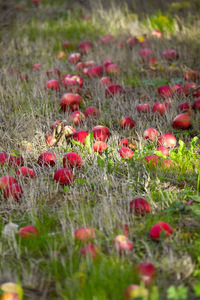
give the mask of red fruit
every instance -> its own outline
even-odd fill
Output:
[[[148,104],[138,104],[137,107],[136,106],[138,112],[142,112],[146,113],[150,111],[150,105]]]
[[[189,89],[189,90],[193,90],[197,88],[197,83],[193,82],[190,82],[186,84],[185,87]]]
[[[184,76],[184,79],[188,81],[197,81],[199,79],[199,75],[197,71],[191,70],[190,70],[186,72]]]
[[[172,86],[172,90],[175,94],[179,88],[183,87],[183,86],[179,84],[175,84],[173,85]]]
[[[164,98],[170,98],[172,96],[173,92],[171,88],[167,85],[163,85],[159,87],[158,86],[158,91],[159,95],[160,95]]]
[[[9,156],[8,156],[6,152],[2,152],[1,154],[0,152],[0,166],[3,166],[5,162],[6,164],[8,161]]]
[[[75,234],[75,239],[80,241],[88,243],[86,242],[93,240],[95,238],[96,234],[94,228],[88,227],[84,227],[86,228],[79,228],[75,231],[74,236]]]
[[[68,152],[70,153],[65,154],[63,158],[63,167],[65,168],[69,167],[73,169],[74,168],[81,168],[83,163],[82,164],[82,160],[81,156],[76,153],[72,152]]]
[[[81,59],[81,54],[79,53],[72,53],[71,55],[70,53],[68,60],[70,63],[77,64]]]
[[[20,199],[23,193],[22,187],[17,183],[14,183],[10,185],[5,188],[4,193],[5,198],[10,198],[10,197],[15,199],[18,200]]]
[[[195,110],[200,110],[200,98],[198,99],[195,101],[194,100],[193,107]]]
[[[186,98],[189,94],[189,90],[186,86],[182,86],[180,87],[176,90],[176,94],[179,94],[177,95],[184,97],[182,96],[186,96]]]
[[[34,178],[36,174],[34,170],[25,166],[23,166],[17,170],[16,174],[24,177]]]
[[[20,79],[26,81],[28,81],[28,75],[25,73],[21,73],[19,76]]]
[[[68,108],[72,111],[75,111],[79,109],[80,105],[80,104],[82,100],[81,96],[79,94],[67,93],[65,94],[64,94],[60,100],[60,105],[61,109],[65,112]]]
[[[152,37],[161,38],[162,38],[162,32],[159,30],[156,29],[152,31],[151,34]]]
[[[72,46],[71,42],[67,41],[65,41],[62,45],[63,49],[68,49],[72,48]]]
[[[66,89],[71,86],[77,86],[77,85],[81,87],[83,86],[83,81],[82,77],[81,77],[78,75],[74,75],[66,74],[68,75],[64,75],[61,80],[64,85]]]
[[[110,77],[102,77],[100,80],[100,82],[106,85],[111,85],[113,83],[113,79]]]
[[[125,252],[129,252],[133,250],[133,246],[131,241],[129,240],[127,236],[123,235],[119,235],[115,237],[114,244],[118,252],[121,253],[125,251]]]
[[[113,64],[113,62],[109,60],[105,60],[107,61],[104,61],[103,65],[106,69],[108,66],[108,65]]]
[[[157,166],[158,165],[159,157],[156,155],[149,155],[151,156],[146,156],[145,159],[147,163],[147,165],[149,168],[153,168]]]
[[[200,86],[196,87],[198,88],[193,92],[193,97],[197,98],[200,97]]]
[[[167,236],[171,235],[173,231],[171,226],[167,223],[163,222],[160,222],[156,224],[151,228],[149,235],[150,234],[151,239],[155,240],[159,240],[161,233],[162,232]]]
[[[103,36],[100,38],[100,41],[105,44],[109,44],[114,41],[114,37],[112,35],[108,34]]]
[[[50,129],[53,130],[56,126],[57,128],[57,125],[62,121],[60,120],[56,120],[52,125],[51,123]]]
[[[93,148],[94,152],[98,152],[100,156],[103,152],[104,152],[107,147],[108,149],[108,145],[104,142],[102,141],[96,141],[93,146]]]
[[[79,45],[79,49],[81,53],[86,54],[87,54],[92,51],[93,47],[93,43],[89,41],[82,41]]]
[[[110,133],[109,129],[105,126],[101,125],[96,125],[98,126],[95,126],[92,130],[94,137],[95,140],[101,141],[105,141],[109,138],[110,134]]]
[[[168,156],[169,156],[170,153],[168,148],[164,146],[161,146],[156,149],[156,150],[161,152],[163,155]]]
[[[176,146],[177,142],[176,138],[173,134],[169,133],[164,133],[166,134],[163,134],[158,137],[158,142],[156,143],[160,146],[164,146],[170,148],[172,148]]]
[[[131,159],[134,154],[134,153],[130,148],[126,147],[122,147],[119,149],[119,153],[122,158],[124,158]]]
[[[85,63],[83,62],[78,62],[76,65],[75,69],[78,70],[83,70],[85,67]]]
[[[179,58],[179,55],[176,50],[172,49],[167,49],[163,51],[162,54],[163,58],[165,58],[167,60],[175,60]]]
[[[120,94],[124,93],[124,90],[121,85],[117,84],[114,84],[107,86],[106,91],[105,91],[107,95],[112,96],[116,95],[117,94],[122,95]]]
[[[120,69],[118,65],[114,64],[109,64],[106,68],[106,73],[109,75],[115,75],[115,76],[119,75],[120,71]]]
[[[80,111],[74,111],[70,116],[70,122],[77,126],[78,125],[84,122],[85,120],[85,115]]]
[[[153,53],[151,49],[147,48],[142,49],[140,50],[140,54],[144,63],[145,61],[149,62],[147,61],[149,57],[153,57]]]
[[[90,106],[86,108],[84,113],[86,117],[95,118],[97,118],[99,116],[99,112],[97,108],[93,106]]]
[[[173,128],[185,130],[190,128],[192,126],[191,117],[186,113],[182,113],[175,117],[172,124]]]
[[[156,112],[160,114],[161,115],[162,115],[167,111],[168,105],[166,102],[157,102],[153,105],[152,110],[152,112]]]
[[[123,147],[121,146],[123,146],[127,147],[129,144],[129,143],[128,139],[125,138],[123,139],[119,142],[119,146]]]
[[[60,70],[58,68],[54,68],[50,70],[47,70],[46,73],[47,77],[53,76],[57,76],[59,78],[61,74]]]
[[[130,117],[125,117],[120,120],[120,125],[122,129],[132,129],[135,125],[135,121]]]
[[[139,41],[138,40],[136,37],[132,36],[133,37],[130,37],[127,41],[128,46],[131,48],[137,44],[138,44]]]
[[[60,90],[60,83],[56,80],[49,80],[46,84],[46,88],[58,91]]]
[[[168,159],[165,159],[160,161],[161,165],[162,168],[167,169],[173,167],[174,167],[174,165],[172,161]]]
[[[88,73],[89,77],[101,77],[103,74],[103,67],[98,65],[91,67],[88,68]]]
[[[139,274],[142,280],[147,283],[151,283],[155,274],[155,268],[153,264],[147,262],[143,262],[139,264],[135,269]]]
[[[86,256],[90,255],[94,261],[95,260],[96,260],[98,256],[99,252],[99,250],[97,246],[92,244],[87,244],[89,245],[85,245],[81,250],[81,255],[85,257]]]
[[[143,136],[143,137],[147,139],[152,141],[156,141],[158,136],[159,136],[159,132],[154,128],[148,128],[144,131]]]
[[[14,154],[9,155],[8,164],[10,166],[15,167],[22,166],[24,163],[23,157],[19,154],[14,153]]]
[[[183,102],[185,103],[181,103],[178,107],[178,110],[181,111],[185,111],[190,109],[190,106],[188,102]]]
[[[78,132],[74,133],[72,138],[76,141],[80,142],[81,144],[85,144],[85,140],[88,135],[88,132],[80,130],[81,131],[76,131]]]
[[[41,66],[41,64],[37,63],[39,64],[35,64],[31,67],[35,70],[39,70]]]
[[[75,179],[75,178],[72,171],[66,168],[61,168],[55,172],[54,176],[54,180],[58,182],[62,185],[70,185]]]
[[[97,64],[93,61],[87,61],[85,62],[84,63],[84,64],[86,68],[96,66]]]
[[[148,202],[148,201],[143,198],[137,198],[133,199],[130,203],[130,212],[134,212],[136,215],[140,215],[143,216],[147,213],[150,213],[150,206]]]
[[[10,186],[13,184],[17,183],[17,181],[14,177],[8,176],[3,176],[1,177],[0,178],[0,190]]]
[[[55,138],[54,139],[52,134],[51,134],[49,134],[45,139],[47,144],[50,146],[54,146],[56,144],[57,140]]]
[[[54,166],[57,159],[55,154],[50,152],[46,152],[42,154],[41,154],[38,159],[37,163],[41,166]]]
[[[31,225],[26,226],[21,228],[20,229],[18,232],[19,237],[24,238],[29,238],[36,237],[38,235],[38,231],[37,228]]]

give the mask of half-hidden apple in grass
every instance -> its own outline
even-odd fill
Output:
[[[126,147],[122,147],[119,149],[119,153],[121,157],[127,159],[131,159],[133,157],[134,153],[130,148]]]
[[[8,161],[8,165],[12,167],[16,167],[15,168],[19,166],[22,166],[24,164],[24,160],[22,156],[18,153],[13,153],[9,155]]]
[[[114,63],[110,60],[105,60],[103,63],[104,68],[106,69],[108,66],[109,65]]]
[[[155,113],[159,113],[160,115],[164,115],[169,107],[168,103],[164,102],[158,102],[154,103],[154,104],[152,108],[152,112]]]
[[[162,38],[162,32],[160,30],[156,29],[155,29],[151,32],[151,36],[154,37],[158,38]]]
[[[97,118],[99,116],[99,112],[97,108],[93,106],[88,106],[85,110],[84,114],[86,118]]]
[[[105,142],[101,141],[97,141],[93,144],[93,148],[94,152],[97,152],[100,156],[108,147],[108,146]]]
[[[6,163],[8,162],[9,157],[7,153],[5,152],[1,152],[0,155],[0,166],[2,166]]]
[[[68,152],[70,153],[65,154],[63,158],[63,167],[66,168],[72,168],[70,169],[76,168],[80,169],[81,168],[83,164],[81,156],[74,152]]]
[[[46,143],[50,146],[54,146],[55,145],[57,141],[55,137],[54,139],[52,134],[48,134],[50,135],[46,136],[45,141],[46,139]]]
[[[127,41],[127,45],[131,48],[133,48],[133,46],[137,45],[139,43],[138,39],[134,36],[130,36],[132,37],[129,37]]]
[[[130,241],[126,235],[117,235],[114,240],[114,244],[116,248],[119,253],[125,252],[129,252],[133,250],[133,246],[131,241]]]
[[[68,109],[72,110],[70,111],[75,111],[79,109],[80,108],[81,100],[82,102],[82,97],[78,94],[69,93],[65,93],[61,98],[60,101],[60,105],[61,109],[65,112]]]
[[[185,102],[180,104],[179,103],[178,110],[182,112],[184,111],[188,111],[190,108],[190,106],[188,102]]]
[[[96,126],[92,129],[94,140],[101,141],[105,141],[109,138],[110,134],[110,133],[109,129],[105,126],[101,125],[98,125]]]
[[[60,70],[57,68],[52,68],[54,69],[47,70],[46,73],[47,77],[52,77],[53,76],[54,77],[55,76],[59,78],[61,74]]]
[[[124,295],[126,299],[148,299],[149,295],[149,293],[148,289],[142,286],[134,284],[130,284],[132,285],[129,285],[126,289],[124,293]]]
[[[59,81],[52,79],[53,80],[49,80],[46,84],[46,88],[49,89],[59,91],[60,89],[60,85]]]
[[[15,200],[19,200],[22,196],[23,195],[23,191],[22,186],[17,183],[13,183],[15,184],[12,184],[8,186],[4,189],[4,194],[5,198],[14,198]]]
[[[67,168],[61,168],[55,172],[54,176],[54,180],[60,184],[65,186],[66,185],[70,185],[75,179],[73,172]]]
[[[111,77],[105,76],[100,79],[100,83],[107,85],[107,86],[112,84],[113,83],[113,79]]]
[[[114,41],[114,36],[110,34],[107,34],[103,36],[100,38],[100,41],[104,44],[109,44]]]
[[[31,225],[26,226],[21,228],[20,229],[18,232],[18,236],[22,238],[29,238],[36,237],[38,236],[38,232],[37,228]]]
[[[194,98],[199,98],[200,96],[200,86],[198,86],[196,90],[195,88],[195,90],[192,95],[193,95]]]
[[[28,81],[28,74],[24,73],[20,73],[22,74],[19,74],[19,78],[24,81]]]
[[[134,198],[130,203],[130,212],[134,212],[137,215],[145,216],[143,215],[150,213],[151,209],[150,208],[149,202],[143,198]]]
[[[106,68],[106,73],[109,75],[115,75],[115,76],[119,75],[120,71],[120,69],[118,65],[114,64],[109,64]]]
[[[131,117],[127,117],[127,116],[123,118],[120,120],[120,125],[122,129],[131,129],[135,126],[135,122]]]
[[[75,125],[76,126],[77,126],[84,122],[85,120],[85,115],[80,111],[74,111],[70,116],[70,117],[69,121]]]
[[[162,52],[162,57],[166,60],[170,60],[168,61],[174,60],[176,60],[180,57],[179,56],[178,52],[174,49],[167,49]]]
[[[92,51],[93,47],[93,43],[90,41],[82,41],[79,45],[79,49],[82,54],[87,54]]]
[[[39,70],[41,66],[41,64],[39,63],[35,64],[32,66],[32,69],[37,70]]]
[[[70,63],[77,64],[81,59],[81,53],[75,52],[77,53],[73,53],[69,55],[68,60]]]
[[[168,148],[164,146],[161,146],[157,148],[156,151],[160,151],[163,155],[168,156],[169,156],[170,152]]]
[[[119,142],[119,146],[121,147],[126,146],[124,147],[128,147],[129,143],[128,139],[124,138]]]
[[[155,268],[153,264],[148,262],[142,262],[135,267],[137,268],[134,268],[134,271],[138,272],[140,277],[144,282],[149,284],[150,283],[151,283],[154,277],[155,273]]]
[[[166,237],[171,235],[173,231],[172,227],[167,223],[165,222],[160,222],[156,224],[151,228],[151,229],[149,233],[152,240],[159,240],[161,236],[161,235],[163,232]]]
[[[175,117],[172,123],[173,128],[178,129],[186,130],[190,128],[191,128],[192,124],[191,117],[186,113],[182,113]]]
[[[24,166],[20,167],[17,171],[16,174],[23,177],[34,178],[36,175],[35,171],[32,169],[26,166]]]
[[[193,70],[191,70],[187,71],[184,75],[184,79],[187,81],[197,81],[199,78],[199,73],[198,72]]]
[[[87,243],[88,242],[92,240],[94,240],[94,239],[96,235],[94,228],[90,227],[80,227],[82,228],[78,228],[75,232],[74,235],[76,240],[80,240],[79,241]]]
[[[158,135],[159,137],[159,131],[158,133],[157,129],[153,128],[148,128],[144,131],[143,136],[144,138],[148,140],[155,141],[157,141]]]
[[[84,246],[81,249],[81,255],[84,257],[90,257],[94,260],[96,260],[99,255],[99,249],[96,245],[92,244],[88,244]]]
[[[166,85],[160,85],[162,86],[158,87],[158,91],[159,95],[163,97],[164,98],[170,98],[172,96],[173,92],[170,86]]]
[[[196,110],[200,111],[200,98],[199,98],[195,101],[194,102],[192,106],[194,110]]]
[[[136,108],[138,112],[141,112],[146,113],[150,111],[150,105],[148,104],[138,104]]]
[[[28,142],[30,141],[22,140],[19,145],[20,149],[23,151],[30,151],[31,152],[33,148],[33,147],[32,143]]]
[[[23,290],[20,285],[13,282],[6,282],[2,284],[1,284],[0,288],[1,292],[0,300],[22,300],[23,296]]]
[[[66,41],[62,44],[62,48],[65,49],[71,49],[72,47],[72,43],[68,41]]]
[[[163,134],[158,137],[158,141],[157,142],[158,146],[164,146],[168,148],[172,148],[176,146],[177,142],[176,138],[173,134],[169,133],[165,133]]]
[[[103,67],[99,65],[95,65],[97,66],[89,67],[88,70],[88,76],[92,78],[98,77],[102,77],[103,73]]]
[[[0,177],[0,190],[10,186],[13,184],[16,184],[17,182],[16,178],[15,178],[11,176],[4,176]]]
[[[50,152],[46,152],[42,154],[41,154],[38,159],[37,163],[41,166],[43,167],[46,166],[54,166],[57,159],[55,154]]]
[[[84,145],[85,144],[85,140],[88,135],[88,132],[81,130],[76,132],[75,132],[72,137],[72,139],[79,142]]]
[[[156,155],[148,155],[150,156],[146,156],[145,158],[147,165],[150,169],[153,168],[157,167],[159,159],[160,158]]]
[[[143,63],[144,62],[148,62],[148,59],[151,57],[153,57],[153,53],[151,49],[147,48],[142,49],[140,50],[140,54],[142,58]]]
[[[112,85],[108,85],[105,91],[107,93],[105,94],[111,96],[120,95],[124,93],[124,90],[121,85],[117,84],[110,84]]]

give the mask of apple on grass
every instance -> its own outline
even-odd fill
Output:
[[[134,271],[138,272],[140,277],[144,283],[150,284],[152,281],[155,275],[155,268],[153,264],[148,262],[142,262],[135,267],[137,268],[134,268]]]
[[[164,59],[169,61],[173,60],[177,60],[179,57],[179,56],[178,52],[174,49],[167,49],[163,51],[162,54],[162,55]]]
[[[46,136],[45,141],[46,139],[46,143],[50,146],[54,146],[55,145],[57,141],[55,137],[54,139],[52,134],[48,134],[50,135]]]
[[[107,141],[110,136],[110,132],[108,128],[106,126],[100,125],[95,126],[92,130],[94,139],[94,140],[99,141]]]
[[[16,167],[15,168],[19,166],[22,166],[24,163],[23,157],[18,153],[13,153],[9,155],[8,161],[8,165],[12,167]]]
[[[111,85],[113,83],[113,79],[111,77],[105,76],[106,77],[102,77],[100,80],[100,83],[107,85]]]
[[[146,214],[150,213],[151,209],[150,210],[150,206],[147,200],[143,198],[134,198],[130,203],[130,212],[134,212],[137,215],[144,216]]]
[[[18,183],[14,183],[10,185],[6,187],[5,186],[4,193],[5,198],[12,198],[16,200],[18,200],[22,197],[23,193],[22,187]]]
[[[97,108],[93,106],[88,106],[85,110],[84,114],[86,118],[97,118],[99,116],[99,112]]]
[[[85,140],[88,135],[88,132],[81,130],[73,134],[72,139],[79,142],[84,145],[85,144]]]
[[[65,154],[63,158],[63,167],[66,168],[72,168],[70,169],[76,168],[80,169],[81,168],[83,164],[81,156],[74,152],[68,152],[70,153]]]
[[[165,133],[163,134],[158,137],[158,141],[157,142],[158,146],[164,146],[168,148],[172,148],[176,146],[177,142],[176,138],[173,134],[169,133]]]
[[[178,110],[182,112],[185,111],[189,110],[190,108],[190,106],[188,102],[186,102],[179,104],[178,109]]]
[[[184,75],[184,79],[187,81],[197,81],[199,78],[199,73],[198,72],[193,70],[191,70],[187,71]]]
[[[156,29],[155,29],[151,32],[151,36],[157,38],[162,38],[162,32],[160,30]]]
[[[18,236],[22,238],[29,238],[36,237],[38,236],[38,232],[37,228],[31,225],[26,226],[21,228],[20,229],[18,232]]]
[[[195,100],[192,106],[194,110],[200,111],[200,98],[196,99],[198,100]]]
[[[105,150],[106,148],[107,150],[108,146],[105,142],[101,141],[96,141],[93,146],[94,153],[95,152],[97,152],[100,156]]]
[[[77,52],[75,53],[73,53],[69,55],[68,60],[70,63],[77,64],[81,59],[81,54]]]
[[[135,122],[131,117],[127,117],[127,116],[123,118],[120,120],[120,125],[122,129],[130,129],[134,128],[135,124]]]
[[[120,69],[118,65],[114,64],[109,64],[106,68],[106,72],[109,76],[110,75],[118,76],[120,72]]]
[[[128,44],[129,48],[134,48],[132,47],[136,45],[140,42],[139,41],[135,36],[130,36],[132,37],[129,37],[127,41],[127,46]]]
[[[126,147],[122,147],[119,149],[119,153],[122,158],[127,159],[131,159],[133,157],[134,153],[130,148]]]
[[[153,128],[148,128],[144,131],[143,136],[144,138],[151,141],[157,141],[158,135],[159,137],[159,131],[158,133],[157,129]]]
[[[16,184],[17,182],[17,181],[14,177],[10,176],[3,176],[1,177],[0,178],[0,190],[1,190],[10,186],[13,184]]]
[[[94,47],[92,42],[90,41],[82,41],[79,45],[79,49],[82,54],[87,54],[92,51],[93,47]]]
[[[70,116],[70,117],[69,121],[75,125],[76,126],[80,125],[80,124],[84,123],[85,119],[85,115],[80,111],[74,111]]]
[[[186,130],[190,128],[191,128],[192,124],[191,117],[186,113],[182,113],[175,117],[172,123],[173,128],[178,129]]]
[[[156,151],[160,151],[163,155],[168,156],[169,156],[170,152],[168,148],[164,146],[161,146],[157,148]]]
[[[124,90],[121,85],[117,84],[110,84],[112,85],[108,85],[105,91],[107,93],[105,94],[112,97],[116,95],[120,95],[124,93]]]
[[[6,163],[8,162],[9,157],[7,153],[5,152],[1,152],[0,155],[0,166],[2,166]]]
[[[142,286],[134,284],[130,284],[132,285],[129,285],[126,289],[124,293],[125,298],[128,299],[147,299],[149,297],[149,293],[148,289]]]
[[[150,105],[148,104],[138,104],[137,107],[136,106],[138,112],[142,112],[145,113],[150,112]]]
[[[125,146],[123,147],[128,147],[129,143],[128,139],[124,138],[119,142],[119,146],[121,147]]]
[[[171,87],[167,85],[163,85],[159,87],[158,86],[158,91],[159,95],[163,97],[164,98],[170,98],[172,96],[173,92],[171,88],[169,88]]]
[[[0,289],[2,293],[1,292],[0,300],[22,300],[24,292],[20,285],[13,282],[6,282],[0,285]]]
[[[158,102],[154,103],[154,104],[152,108],[152,112],[155,113],[159,113],[160,115],[164,115],[169,107],[168,103],[164,102]]]
[[[88,242],[92,240],[94,240],[94,239],[96,235],[94,228],[90,227],[80,227],[82,228],[78,228],[74,233],[75,239],[79,241],[87,243]]]
[[[68,109],[72,110],[70,111],[75,111],[79,109],[82,101],[82,97],[78,94],[69,93],[65,93],[61,98],[60,100],[60,104],[61,110],[65,112]]]
[[[154,225],[151,229],[149,233],[152,240],[159,240],[161,236],[162,233],[164,233],[165,237],[169,236],[173,233],[173,229],[172,228],[168,223],[164,222],[163,223],[162,221]]]
[[[60,85],[59,81],[52,79],[53,80],[49,80],[46,84],[46,88],[49,89],[59,91],[60,89]]]
[[[120,254],[124,252],[129,252],[133,250],[133,246],[131,241],[130,241],[126,235],[117,235],[114,240],[114,244],[116,248],[117,252],[121,253]]]
[[[97,66],[90,67],[88,68],[88,72],[87,72],[89,77],[93,78],[98,77],[102,77],[103,73],[103,67],[99,65],[95,65]]]
[[[74,175],[72,171],[66,168],[61,168],[55,172],[54,176],[54,180],[60,184],[65,186],[66,185],[70,185],[75,179]]]
[[[41,64],[39,63],[35,64],[32,66],[32,69],[37,70],[39,70],[41,66]]]
[[[96,260],[98,258],[99,254],[99,249],[96,245],[92,244],[88,244],[84,246],[81,249],[81,255],[84,257],[90,257],[94,260]]]
[[[42,167],[50,166],[54,166],[57,159],[55,154],[50,152],[46,152],[42,154],[41,154],[38,159],[37,163]]]
[[[35,171],[32,169],[28,167],[24,166],[23,166],[17,170],[16,174],[23,177],[34,178],[36,175]]]

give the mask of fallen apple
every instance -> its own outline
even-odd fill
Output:
[[[75,179],[74,175],[72,171],[66,168],[61,168],[55,172],[54,176],[54,180],[60,184],[65,186],[66,185],[70,185]]]
[[[66,154],[65,154],[63,158],[63,167],[66,168],[71,168],[71,169],[75,168],[79,168],[79,169],[81,168],[83,164],[81,156],[74,152],[70,152]]]

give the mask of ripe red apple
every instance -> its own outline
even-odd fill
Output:
[[[156,150],[161,152],[163,155],[168,156],[169,156],[170,152],[168,148],[164,146],[161,146],[156,149]]]
[[[78,240],[86,243],[94,239],[96,235],[94,228],[90,227],[81,227],[83,228],[79,228],[75,231],[74,235],[76,240]]]
[[[92,256],[90,257],[94,260],[96,260],[99,254],[99,249],[96,245],[92,244],[87,244],[89,245],[84,245],[86,246],[82,247],[81,251],[81,255],[85,257],[88,256]]]
[[[130,148],[126,147],[122,147],[119,149],[119,153],[122,158],[131,159],[133,157],[134,153]]]
[[[95,65],[97,66],[89,67],[88,70],[88,76],[92,78],[98,77],[102,77],[103,73],[103,67],[99,65]]]
[[[98,152],[99,156],[100,155],[104,152],[107,147],[108,149],[108,146],[105,142],[101,141],[96,141],[93,146],[93,148],[94,152]]]
[[[197,81],[199,78],[199,73],[198,72],[193,70],[190,70],[185,73],[184,78],[186,81]]]
[[[73,75],[67,74],[63,76],[61,80],[65,87],[66,88],[70,87],[71,86],[75,86],[77,85],[81,87],[83,86],[83,79],[82,77],[78,75]]]
[[[10,154],[8,160],[8,165],[14,167],[22,166],[24,163],[23,157],[18,153],[12,153],[14,154]]]
[[[4,176],[0,177],[0,190],[10,186],[13,184],[16,184],[17,182],[17,181],[14,177],[8,176]]]
[[[151,283],[155,274],[155,268],[153,264],[148,262],[143,262],[139,264],[138,264],[134,270],[135,271],[139,273],[141,279],[146,283]]]
[[[156,155],[148,155],[150,156],[146,156],[145,159],[147,163],[147,165],[148,167],[153,169],[154,168],[158,165],[159,157]]]
[[[73,53],[69,55],[68,60],[70,63],[77,64],[81,59],[81,54],[79,53]]]
[[[100,82],[106,85],[111,85],[113,83],[113,79],[111,77],[105,76],[106,77],[102,77],[100,80]]]
[[[29,238],[36,237],[38,236],[38,232],[37,228],[31,225],[26,226],[21,228],[20,229],[18,232],[18,236],[22,238]]]
[[[95,140],[100,141],[105,141],[109,138],[110,134],[110,133],[109,129],[105,126],[101,125],[99,125],[95,126],[92,130],[93,134]]]
[[[7,186],[4,190],[4,194],[5,198],[14,198],[15,200],[19,200],[21,197],[23,193],[22,187],[18,183],[14,183],[12,184]]]
[[[88,135],[88,132],[81,130],[79,132],[78,130],[75,134],[74,132],[72,139],[73,137],[73,140],[77,141],[84,145],[85,144],[85,140]]]
[[[143,136],[143,137],[147,139],[152,141],[156,141],[158,136],[159,136],[159,131],[158,133],[157,129],[153,128],[148,128],[144,131]]]
[[[150,211],[150,206],[148,202],[148,201],[143,198],[134,198],[130,203],[130,212],[134,212],[136,215],[140,215],[143,216],[148,213],[150,213],[151,209]]]
[[[124,138],[119,142],[119,146],[124,147],[122,146],[128,147],[129,143],[128,139]]]
[[[61,73],[59,69],[57,68],[52,68],[54,69],[47,70],[46,73],[47,77],[49,77],[53,76],[54,77],[55,76],[59,78],[60,78]]]
[[[80,69],[80,71],[84,69],[85,67],[85,63],[83,62],[78,62],[75,67],[75,69],[79,71]]]
[[[154,103],[154,104],[152,108],[152,112],[157,113],[159,113],[161,115],[165,114],[165,113],[169,107],[167,103],[165,102],[158,102]]]
[[[195,98],[199,98],[200,96],[200,86],[196,87],[198,88],[193,92],[193,97]]]
[[[61,168],[55,172],[54,176],[54,180],[61,184],[62,185],[70,185],[75,179],[74,175],[72,171],[66,168]]]
[[[126,289],[124,293],[125,298],[128,299],[148,299],[149,295],[149,291],[145,287],[138,285],[134,284],[130,284],[132,285],[129,285]]]
[[[195,101],[194,101],[193,105],[193,109],[198,110],[200,110],[200,98],[199,98]]]
[[[161,38],[162,38],[162,32],[160,30],[156,29],[152,31],[151,34],[152,37]]]
[[[82,41],[79,45],[79,51],[83,54],[87,54],[92,51],[93,47],[93,43],[90,41]]]
[[[93,106],[88,106],[85,110],[84,114],[86,117],[87,118],[97,118],[99,116],[99,112],[97,108]]]
[[[106,93],[106,95],[113,96],[118,95],[116,94],[120,95],[124,93],[124,90],[121,85],[117,84],[111,84],[113,85],[108,85],[105,91]]]
[[[177,60],[179,57],[179,55],[177,51],[173,49],[167,49],[163,51],[162,54],[163,58],[167,60]]]
[[[39,70],[41,66],[41,64],[39,63],[35,64],[31,67],[35,70]]]
[[[114,64],[109,64],[106,68],[106,73],[109,75],[113,75],[118,76],[120,72],[120,69],[118,65]]]
[[[147,57],[148,58],[153,56],[153,54],[152,50],[148,48],[145,48],[140,50],[140,54],[142,58],[143,62],[147,61]]]
[[[138,112],[142,112],[146,113],[150,111],[150,105],[148,104],[138,104],[137,107],[136,106]]]
[[[60,105],[61,109],[65,112],[68,108],[72,111],[75,111],[79,109],[82,99],[80,95],[78,94],[69,93],[65,93],[60,100]]]
[[[104,68],[106,69],[108,66],[109,65],[114,63],[110,60],[105,60],[103,63]]]
[[[120,125],[122,129],[132,129],[135,125],[135,121],[130,117],[125,117],[120,120]]]
[[[9,157],[7,153],[5,152],[1,152],[0,155],[0,166],[2,166],[6,163],[8,162]]]
[[[57,159],[55,154],[50,152],[46,152],[42,154],[41,154],[38,159],[37,163],[41,166],[43,167],[44,166],[54,166]]]
[[[23,166],[17,170],[16,174],[20,176],[31,178],[34,178],[36,175],[35,171],[32,169],[25,166]]]
[[[163,85],[159,87],[158,86],[158,91],[159,95],[160,95],[164,98],[170,98],[172,96],[173,92],[171,88],[169,88],[171,87],[167,85]]]
[[[83,163],[82,160],[81,156],[76,153],[72,152],[68,152],[70,153],[65,154],[63,158],[63,167],[66,168],[72,168],[70,169],[77,168],[81,168]]]
[[[173,128],[185,130],[190,128],[192,126],[191,117],[186,113],[182,113],[175,117],[172,124]]]
[[[177,93],[178,89],[184,86],[180,85],[181,84],[174,84],[174,86],[173,84],[171,88],[174,93]]]
[[[76,126],[77,126],[84,122],[85,120],[85,115],[80,111],[75,111],[70,115],[70,119],[69,119],[71,123],[72,123]]]
[[[167,236],[171,235],[173,231],[172,227],[167,223],[163,222],[160,222],[156,224],[151,228],[150,233],[149,233],[152,240],[159,240],[160,238],[160,236],[162,232]]]
[[[100,41],[104,44],[109,44],[113,42],[114,41],[114,37],[110,34],[107,34],[103,36],[100,38]]]
[[[178,109],[180,111],[186,111],[190,109],[190,106],[188,102],[184,102],[184,103],[179,104]]]
[[[130,36],[132,37],[129,37],[127,41],[127,45],[131,48],[134,48],[132,47],[139,43],[138,39],[134,36]]]
[[[48,134],[50,135],[46,136],[45,141],[46,139],[46,143],[50,146],[54,146],[56,144],[57,140],[55,138],[54,139],[52,134]]]
[[[183,96],[181,97],[186,96],[186,98],[189,94],[189,89],[185,86],[181,86],[176,90],[176,94],[179,96]]]
[[[85,61],[84,64],[86,68],[96,66],[97,65],[95,61],[91,60],[89,61]]]
[[[54,80],[49,80],[46,84],[46,88],[53,90],[59,91],[60,89],[60,83],[56,80],[52,79]]]
[[[158,146],[164,146],[170,148],[172,148],[176,146],[177,142],[176,138],[173,134],[169,133],[164,133],[166,134],[163,134],[158,137],[158,141],[157,142]]]
[[[133,246],[131,241],[129,240],[127,236],[123,235],[118,235],[115,237],[114,244],[116,248],[119,253],[125,252],[129,252],[133,250]]]

